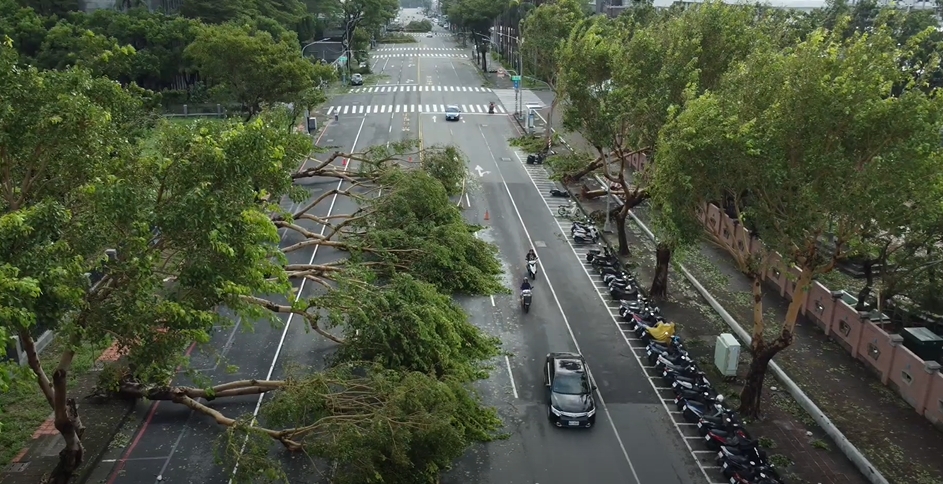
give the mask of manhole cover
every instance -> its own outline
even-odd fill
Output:
[[[534,243],[535,247],[542,248],[546,248],[547,246],[545,242],[541,241],[534,241]]]
[[[7,469],[7,472],[23,472],[28,467],[29,463],[30,462],[25,462],[27,463],[14,463],[9,465]]]
[[[326,142],[330,143],[334,141],[333,139],[327,139]]]
[[[506,162],[510,162],[513,160],[509,157],[503,157],[502,156],[501,161]]]

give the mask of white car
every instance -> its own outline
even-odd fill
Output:
[[[432,38],[433,37],[433,33],[430,32],[426,34],[427,39],[428,38]]]

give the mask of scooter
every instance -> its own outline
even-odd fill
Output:
[[[528,275],[531,280],[535,280],[537,272],[537,259],[527,260],[527,269]]]
[[[670,339],[675,333],[675,323],[666,323],[662,321],[655,326],[647,329],[639,336],[643,343],[647,343],[654,341],[666,344],[670,341]]]
[[[532,290],[522,290],[520,298],[521,306],[524,313],[528,313],[532,302]]]
[[[718,401],[719,395],[711,389],[703,392],[682,390],[675,396],[674,401],[680,412],[684,410],[682,409],[689,404],[712,404]]]
[[[726,441],[725,445],[721,446],[718,452],[717,462],[719,466],[723,461],[728,460],[732,457],[745,458],[763,465],[768,464],[766,452],[760,448],[757,441],[748,440],[737,437],[732,437]]]
[[[542,153],[530,154],[526,157],[526,163],[529,165],[533,165],[535,164],[542,165],[545,159],[546,154]]]
[[[582,244],[594,244],[598,242],[599,237],[598,233],[594,227],[591,231],[585,232],[577,232],[573,234],[573,239],[575,243]]]
[[[726,445],[729,439],[731,439],[735,437],[741,439],[749,439],[749,435],[745,429],[741,427],[730,427],[732,428],[722,429],[717,428],[709,429],[705,435],[706,444],[709,449],[714,450],[719,450],[720,447]]]
[[[586,261],[592,263],[598,260],[609,260],[616,261],[617,259],[616,255],[608,247],[604,247],[602,250],[596,249],[590,249],[587,253],[586,257]],[[572,234],[573,227],[571,227],[571,232]]]
[[[708,379],[703,375],[695,375],[691,377],[680,375],[676,375],[672,380],[670,384],[673,388],[677,387],[690,389],[704,387],[712,387]],[[716,416],[711,415],[702,417],[703,418],[707,418],[714,419]]]
[[[574,222],[571,226],[571,235],[581,231],[584,232],[589,232],[594,229],[596,229],[594,225],[582,222]],[[607,252],[607,257],[611,256],[613,259],[616,256]]]
[[[686,352],[681,352],[673,354],[668,354],[667,352],[659,355],[655,358],[654,365],[656,369],[661,370],[667,365],[679,366],[685,364],[693,364],[694,362]]]
[[[555,188],[551,188],[550,191],[550,195],[553,197],[566,198],[570,198],[570,193],[564,190],[562,190]]]
[[[603,282],[610,285],[613,281],[620,282],[635,283],[636,281],[635,277],[631,274],[624,271],[620,271],[619,273],[608,274],[603,277]]]
[[[685,401],[684,405],[680,409],[685,420],[692,423],[697,423],[702,415],[720,411],[725,409],[722,404],[723,400],[723,395],[717,395],[715,398],[707,402],[700,402],[692,400]]]
[[[495,110],[495,106],[494,103],[490,103],[489,108],[489,114],[494,114]]]
[[[767,479],[775,482],[781,480],[778,472],[772,464],[757,461],[749,457],[730,456],[725,458],[720,462],[723,474],[729,479],[736,476],[742,479],[746,479],[746,482],[752,483],[757,481],[757,479]]]

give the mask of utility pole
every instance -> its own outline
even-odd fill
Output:
[[[606,206],[605,221],[603,229],[603,233],[610,233],[611,231],[610,221],[611,203],[611,188],[612,184],[606,176],[605,180],[607,184],[606,187]],[[604,173],[609,174],[610,152],[607,151],[604,163],[606,163]]]

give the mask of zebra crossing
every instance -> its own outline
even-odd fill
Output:
[[[427,85],[423,86],[413,85],[395,85],[391,86],[378,86],[353,88],[349,89],[348,93],[384,93],[407,92],[470,92],[491,93],[493,89],[482,87],[456,86],[431,86]]]
[[[331,106],[325,114],[330,115],[359,114],[381,114],[410,113],[437,114],[444,114],[447,105],[443,104],[420,104],[398,105],[353,105]],[[463,114],[487,114],[489,106],[485,104],[461,104],[454,106],[458,106]],[[495,105],[495,114],[506,114],[507,112],[504,107],[500,105]]]
[[[455,48],[433,47],[385,47],[376,49],[377,52],[394,51],[450,51],[455,52],[468,50],[461,48]]]
[[[464,58],[468,56],[466,54],[426,53],[420,53],[404,53],[382,54],[373,55],[370,57],[375,59],[382,58],[392,58],[411,57],[434,58]]]

